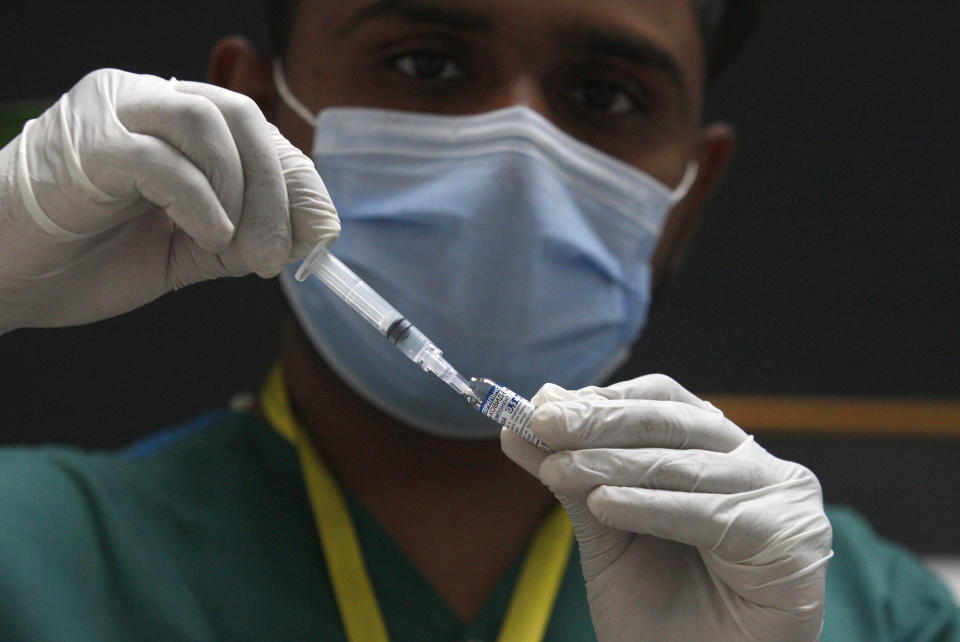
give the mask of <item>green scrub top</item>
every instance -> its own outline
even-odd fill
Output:
[[[0,640],[345,640],[294,448],[262,420],[242,413],[219,412],[206,415],[178,429],[162,432],[121,452],[88,453],[65,447],[7,448],[0,455]],[[910,554],[876,536],[861,518],[848,509],[829,509],[836,555],[829,564],[824,640],[960,640],[960,613],[947,589]],[[348,495],[348,500],[375,590],[392,640],[495,640],[517,573],[519,560],[502,579],[473,623],[463,624],[371,516]],[[566,571],[545,640],[594,640],[578,558],[574,552]]]
[[[227,412],[204,416],[184,427],[157,435],[120,453],[86,453],[62,447],[16,448],[0,451],[0,584],[0,640],[346,640],[293,446],[259,418]],[[347,495],[370,576],[392,640],[495,640],[514,586],[522,556],[502,578],[474,621],[464,625],[377,522]],[[568,562],[545,640],[594,640],[578,558],[574,553]]]

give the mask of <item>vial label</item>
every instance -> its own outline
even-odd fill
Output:
[[[484,415],[542,449],[550,453],[546,445],[533,434],[529,427],[532,416],[535,410],[535,406],[518,394],[507,388],[494,383],[479,408],[480,413]]]

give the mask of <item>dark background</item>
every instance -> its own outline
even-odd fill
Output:
[[[696,392],[935,397],[960,397],[960,344],[957,340],[960,187],[956,162],[960,146],[960,50],[956,38],[960,1],[895,1],[774,1],[751,49],[713,88],[707,116],[732,122],[740,134],[738,153],[680,272],[666,290],[625,374],[665,371]],[[0,442],[62,442],[109,448],[226,402],[234,392],[255,390],[278,351],[283,302],[275,283],[247,277],[193,286],[128,315],[88,326],[54,330],[20,330],[0,338]],[[10,3],[2,11],[0,100],[56,97],[92,69],[107,66],[186,79],[204,79],[206,56],[218,36],[238,31],[262,40],[261,10],[254,2]],[[960,552],[959,438],[861,437],[760,434],[760,441],[777,455],[807,464],[820,476],[828,500],[855,504],[886,534],[919,550]]]

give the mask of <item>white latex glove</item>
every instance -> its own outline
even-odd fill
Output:
[[[318,242],[332,243],[339,234],[339,219],[313,163],[269,124],[251,99],[218,87],[103,69],[86,76],[0,152],[0,332],[26,326],[59,326],[85,323],[126,312],[182,286],[222,276],[238,276],[253,272],[265,277],[276,275],[286,263],[302,256]]]
[[[548,383],[531,400],[537,407],[530,428],[556,452],[549,456],[506,429],[501,436],[503,452],[546,484],[556,495],[571,517],[577,539],[594,627],[600,640],[815,640],[822,627],[827,560],[831,557],[832,530],[823,510],[819,480],[806,468],[770,455],[712,405],[695,397],[667,376],[650,375],[603,388],[591,387],[571,392]]]

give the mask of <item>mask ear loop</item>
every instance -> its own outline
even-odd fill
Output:
[[[698,175],[698,163],[695,161],[690,161],[687,165],[681,181],[674,190],[671,196],[672,203],[675,205],[683,200],[688,194]]]
[[[317,118],[291,91],[286,81],[282,63],[279,57],[274,57],[272,63],[272,74],[275,86],[278,93],[283,102],[306,122],[314,128],[317,122]]]

